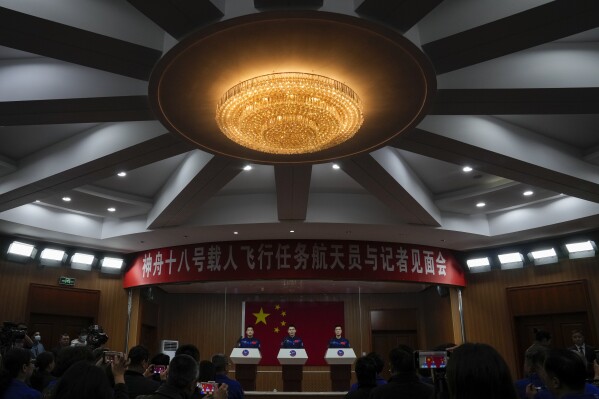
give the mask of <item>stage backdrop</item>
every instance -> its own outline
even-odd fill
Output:
[[[344,326],[344,302],[281,302],[243,302],[245,317],[243,329],[249,326],[253,326],[255,331],[255,337],[260,339],[262,359],[259,365],[268,366],[279,365],[277,357],[281,342],[286,335],[289,324],[295,325],[297,331],[296,336],[302,339],[308,356],[306,365],[313,366],[326,365],[324,357],[330,339],[334,337],[334,325]],[[349,341],[352,345],[352,337],[346,337]]]

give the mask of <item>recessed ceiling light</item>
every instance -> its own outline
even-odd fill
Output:
[[[238,232],[236,231],[233,232],[234,235],[238,235]]]
[[[290,230],[290,233],[294,233],[295,231],[294,230]]]
[[[39,203],[42,201],[38,200],[35,200],[35,203]]]
[[[333,163],[332,168],[336,170],[340,169],[340,166],[338,164],[334,164]]]
[[[533,195],[533,191],[529,190],[525,191],[523,193],[524,196],[529,196]]]
[[[473,168],[469,166],[465,166],[462,168],[463,172],[467,173],[473,171]]]
[[[480,202],[475,205],[480,208],[487,206],[486,205],[486,203],[482,202]]]
[[[117,176],[122,177],[124,177],[128,174],[124,171],[122,171],[118,173]]]
[[[66,202],[70,202],[71,200],[71,198],[66,196],[61,199]]]
[[[106,209],[110,212],[115,212],[116,210],[116,208],[112,207],[110,207]]]
[[[248,165],[244,166],[243,170],[245,171],[249,171],[252,170],[252,166],[251,165]]]

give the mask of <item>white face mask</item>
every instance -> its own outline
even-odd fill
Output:
[[[41,341],[41,335],[35,335],[34,338],[36,341]]]
[[[83,342],[87,340],[87,335],[83,335],[79,337],[79,339],[82,343]]]

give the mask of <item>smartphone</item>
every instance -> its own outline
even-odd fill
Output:
[[[155,374],[159,374],[165,371],[166,370],[166,366],[162,365],[154,365],[153,369],[153,373]]]
[[[415,357],[416,367],[420,369],[443,369],[446,367],[448,356],[448,351],[415,351]]]
[[[114,361],[116,356],[123,356],[123,354],[122,352],[110,351],[106,351],[102,354],[104,354],[104,361],[105,363],[112,362]]]
[[[218,387],[217,383],[213,381],[209,381],[207,382],[199,382],[198,384],[198,388],[200,388],[202,394],[206,395],[214,393]]]

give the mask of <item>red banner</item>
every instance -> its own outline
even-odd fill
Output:
[[[169,283],[208,281],[300,279],[365,281],[405,281],[434,284],[461,286],[466,286],[464,273],[450,250],[438,248],[394,243],[346,241],[296,240],[274,240],[270,241],[249,241],[208,243],[149,250],[138,255],[123,277],[124,288]]]
[[[245,302],[245,314],[244,327],[253,326],[256,338],[260,339],[262,359],[260,365],[264,366],[279,365],[277,357],[281,342],[287,335],[288,326],[292,324],[297,328],[296,337],[302,338],[308,358],[306,365],[315,366],[326,365],[324,357],[330,339],[334,337],[334,325],[344,325],[344,302],[282,302]],[[351,337],[346,337],[352,345]]]

